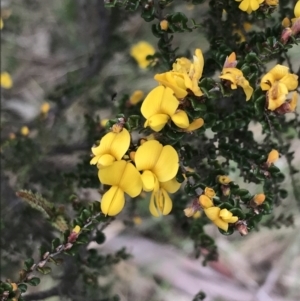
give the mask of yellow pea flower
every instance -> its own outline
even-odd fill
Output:
[[[144,96],[144,92],[140,90],[137,90],[133,92],[129,99],[130,104],[135,105],[140,102],[143,98]]]
[[[125,192],[131,197],[136,197],[141,193],[142,189],[142,182],[140,174],[137,170],[132,163],[122,160],[120,161],[114,161],[111,165],[101,169],[99,169],[98,175],[100,182],[106,185],[111,185],[111,187],[102,197],[100,207],[101,205],[101,211],[106,215],[112,216],[116,215],[121,212],[125,204]]]
[[[200,49],[196,49],[193,58],[193,63],[186,58],[181,58],[177,59],[173,66],[173,70],[163,73],[154,75],[154,79],[156,80],[161,84],[172,89],[176,97],[180,99],[185,97],[190,90],[195,96],[202,96],[203,94],[198,85],[198,83],[202,75],[204,64],[204,60],[202,52]]]
[[[289,91],[295,90],[298,85],[298,75],[289,73],[289,68],[285,66],[278,64],[274,67],[265,75],[262,77],[260,85],[262,90],[267,91],[267,102],[269,110],[273,111],[277,109],[284,104],[287,98]]]
[[[250,14],[258,9],[260,4],[264,2],[264,0],[236,0],[234,1],[241,2],[239,6],[240,10],[247,12],[249,14]]]
[[[147,42],[145,41],[140,41],[140,42],[136,44],[131,47],[130,54],[137,62],[140,68],[144,69],[148,67],[150,63],[151,62],[146,59],[148,55],[153,55],[155,54],[155,50],[153,46]]]
[[[4,26],[4,23],[2,18],[0,16],[0,29],[1,31]]]
[[[166,182],[174,178],[177,173],[179,166],[179,159],[178,155],[176,151],[172,146],[168,145],[164,146],[155,140],[150,140],[142,144],[137,150],[135,154],[135,164],[138,171],[143,171],[141,176],[143,185],[143,190],[147,191],[158,190],[159,188],[159,182]]]
[[[1,73],[0,79],[1,87],[5,89],[9,89],[12,88],[13,84],[13,82],[11,76],[10,77],[9,73],[5,72],[1,72]]]
[[[142,115],[146,118],[146,123],[145,121],[144,127],[150,126],[152,130],[157,132],[161,130],[169,120],[171,118],[176,125],[181,128],[186,128],[189,126],[189,122],[187,114],[181,110],[177,110],[179,103],[178,99],[174,96],[173,92],[170,88],[162,86],[158,86],[150,91],[143,102],[141,107],[141,111]]]
[[[248,101],[251,97],[253,93],[253,89],[250,85],[248,81],[244,78],[242,71],[236,68],[223,68],[222,72],[219,78],[229,81],[231,84],[231,89],[235,89],[239,86],[243,89],[246,96],[246,101]]]
[[[238,221],[238,217],[233,215],[231,212],[226,209],[221,209],[218,207],[209,207],[211,208],[204,209],[204,211],[206,215],[216,226],[225,231],[228,231],[229,223],[234,223]]]
[[[50,104],[48,102],[44,102],[41,106],[40,108],[40,112],[45,115],[47,115],[50,109]]]
[[[123,128],[120,132],[110,132],[103,137],[100,142],[99,146],[98,146],[91,149],[94,156],[89,163],[93,165],[97,164],[97,167],[100,168],[111,165],[114,161],[118,161],[122,159],[129,147],[130,143],[130,135],[127,129]]]

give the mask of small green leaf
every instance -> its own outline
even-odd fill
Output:
[[[27,290],[27,285],[23,283],[19,284],[18,285],[18,289],[19,289],[21,293],[25,293]]]
[[[33,265],[34,263],[34,260],[31,258],[30,258],[26,260],[25,259],[24,265],[25,263],[25,268],[28,272]]]
[[[40,283],[40,278],[36,277],[34,277],[27,281],[27,282],[29,285],[36,286]]]

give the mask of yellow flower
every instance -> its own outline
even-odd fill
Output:
[[[28,127],[27,126],[23,126],[20,131],[21,133],[21,135],[26,136],[28,136],[30,131]]]
[[[234,33],[238,34],[240,37],[240,41],[238,42],[244,42],[246,39],[243,32],[241,31],[243,30],[238,29],[234,29],[233,32]],[[252,24],[248,22],[244,22],[243,25],[244,30],[245,32],[249,31],[252,27]]]
[[[183,210],[186,217],[191,217],[196,213],[193,207],[191,206],[192,207],[188,207]]]
[[[277,161],[279,158],[279,152],[277,150],[273,149],[272,149],[268,155],[268,157],[266,163],[269,166],[273,163]]]
[[[265,198],[265,194],[261,193],[262,194],[257,194],[252,198],[254,199],[252,199],[255,204],[259,206],[260,205],[264,202],[266,197]]]
[[[135,154],[135,164],[138,171],[143,171],[141,176],[143,185],[143,190],[147,191],[158,190],[159,188],[159,182],[166,182],[174,178],[177,173],[179,166],[179,159],[178,155],[176,151],[172,146],[168,145],[164,146],[155,140],[151,140],[142,144],[137,150]]]
[[[167,20],[163,20],[160,22],[160,26],[161,30],[162,30],[166,31],[168,28],[168,21]]]
[[[118,214],[123,208],[125,204],[125,197],[124,193],[126,193],[131,197],[136,197],[141,193],[142,189],[142,182],[140,174],[135,167],[130,163],[123,160],[113,162],[110,166],[100,169],[99,170],[98,175],[100,182],[106,185],[111,185],[111,188],[102,196],[101,203],[101,211],[106,215],[113,216]]]
[[[144,96],[144,92],[140,90],[136,90],[136,92],[135,90],[131,96],[130,95],[129,101],[132,105],[136,105],[138,103],[142,100]]]
[[[139,66],[139,67],[144,69],[148,67],[150,62],[145,58],[149,55],[153,55],[155,54],[155,50],[152,45],[147,42],[143,41],[140,42],[136,44],[131,47],[130,54],[137,62]]]
[[[142,115],[146,118],[146,123],[145,121],[144,127],[150,126],[152,130],[157,132],[161,130],[169,120],[171,118],[176,125],[181,128],[187,128],[189,125],[189,121],[186,113],[181,110],[177,110],[179,103],[178,99],[173,95],[173,91],[167,87],[159,86],[150,91],[150,92],[145,99],[141,107],[141,111]]]
[[[211,188],[210,187],[206,187],[204,191],[204,194],[211,199],[212,198],[216,195],[215,191]]]
[[[217,177],[217,180],[220,184],[227,185],[231,182],[231,180],[228,176],[222,175],[221,175]]]
[[[1,31],[4,26],[4,23],[2,18],[0,16],[0,29]]]
[[[231,212],[226,209],[221,209],[218,207],[209,207],[211,208],[204,209],[204,211],[206,215],[216,226],[225,231],[229,231],[228,230],[229,223],[234,223],[238,221],[238,217],[233,215]]]
[[[177,182],[175,178],[165,182],[160,183],[160,186],[158,190],[153,190],[152,194],[151,195],[149,207],[150,212],[153,216],[158,217],[161,215],[167,215],[171,212],[172,208],[172,201],[168,193],[174,193],[180,188],[181,184]]]
[[[189,89],[195,96],[202,96],[203,94],[198,85],[198,83],[202,75],[204,64],[204,60],[202,52],[200,49],[196,49],[193,58],[193,63],[186,58],[181,58],[177,59],[173,66],[173,70],[171,71],[160,74],[156,74],[153,78],[161,84],[172,89],[174,92],[177,98],[183,98],[187,95]]]
[[[298,98],[298,93],[296,92],[294,92],[292,96],[292,98],[289,103],[290,107],[290,112],[294,112],[297,106]]]
[[[280,107],[281,105],[285,103],[287,96],[288,92],[297,88],[298,84],[298,76],[294,74],[289,74],[289,68],[285,66],[278,64],[273,68],[265,75],[262,77],[260,85],[262,90],[267,90],[267,101],[269,110],[273,111]]]
[[[18,288],[17,284],[15,283],[11,283],[12,289],[14,291],[16,291]]]
[[[202,212],[198,211],[193,214],[193,218],[196,219],[200,218],[201,214],[201,213]]]
[[[260,85],[262,90],[267,90],[271,89],[272,85],[273,85],[277,82],[284,84],[289,91],[294,90],[297,88],[298,84],[298,76],[294,74],[290,74],[289,72],[289,68],[285,66],[277,64],[275,67],[273,67],[266,75],[265,74],[261,80],[261,84]]]
[[[214,205],[211,199],[212,198],[210,198],[207,196],[203,194],[199,197],[199,203],[201,206],[201,207],[206,209],[207,208],[213,207]]]
[[[44,102],[41,106],[40,109],[41,113],[45,115],[49,112],[50,108],[50,104],[48,102]]]
[[[253,89],[250,85],[248,81],[244,78],[242,71],[236,68],[235,68],[230,67],[228,68],[224,67],[221,74],[218,78],[229,81],[231,84],[231,89],[237,89],[237,85],[238,86],[242,87],[246,96],[246,101],[248,101],[251,97],[253,93]]]
[[[119,132],[110,132],[103,137],[100,142],[99,146],[98,146],[91,149],[94,156],[89,163],[93,165],[97,164],[97,167],[100,168],[111,165],[115,161],[121,160],[124,155],[129,148],[130,140],[130,135],[128,131],[124,127],[123,130]]]
[[[241,2],[239,8],[243,11],[247,12],[249,14],[255,11],[259,8],[259,4],[263,3],[265,1],[263,0],[236,0],[234,1]]]
[[[2,72],[1,75],[0,79],[1,85],[2,88],[6,89],[10,89],[13,85],[12,79],[8,72]]]
[[[142,218],[139,216],[134,216],[133,218],[133,222],[135,225],[139,225],[142,224]]]

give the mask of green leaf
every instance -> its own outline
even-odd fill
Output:
[[[40,283],[40,278],[36,277],[34,277],[27,281],[27,282],[29,285],[36,286]]]
[[[34,262],[33,258],[28,258],[30,259],[26,259],[24,263],[25,264],[25,268],[28,272],[32,266],[33,266]]]
[[[61,243],[59,238],[56,238],[52,240],[51,245],[52,251],[55,251],[56,249]]]
[[[37,271],[45,275],[50,273],[52,270],[50,267],[37,267]]]
[[[27,290],[27,285],[23,283],[19,284],[18,285],[18,289],[19,289],[21,293],[25,293]]]

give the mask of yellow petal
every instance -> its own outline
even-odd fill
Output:
[[[147,141],[140,146],[139,147],[136,152],[135,157],[135,162],[136,166],[139,171],[144,170],[152,170],[154,167],[162,151],[163,147],[157,140],[149,140],[151,141]]]
[[[179,102],[170,88],[162,86],[159,86],[151,90],[143,102],[143,103],[141,107],[141,112],[143,116],[147,119],[151,117],[156,114],[166,114],[170,116],[174,114],[179,104]]]
[[[107,185],[118,186],[122,177],[127,164],[127,162],[123,160],[119,161],[116,161],[111,165],[98,170],[98,175],[100,182]]]
[[[288,94],[288,90],[285,84],[278,82],[276,82],[267,93],[268,97],[268,109],[274,111],[272,110],[276,110],[279,107],[285,102],[287,94]]]
[[[177,173],[179,166],[179,159],[178,155],[176,151],[172,146],[168,145],[167,145],[165,146],[164,146],[156,163],[152,170],[153,172],[157,177],[159,182],[165,182],[170,180],[174,178]]]
[[[102,196],[100,207],[101,205],[101,211],[106,215],[112,216],[116,215],[121,212],[125,204],[125,200],[124,193],[121,189],[115,186],[113,186]]]
[[[160,26],[161,30],[162,30],[166,31],[168,28],[168,21],[167,20],[163,20],[160,22]]]
[[[124,129],[119,133],[117,134],[115,138],[112,142],[110,147],[110,151],[112,155],[117,159],[115,160],[121,160],[121,159],[124,155],[128,149],[130,144],[130,135],[126,128],[122,128]]]
[[[185,111],[181,110],[178,110],[175,114],[171,116],[172,121],[180,128],[184,128],[184,129],[188,127],[189,125],[189,120],[187,115]]]
[[[277,81],[281,79],[286,75],[288,74],[289,68],[283,65],[277,64],[276,66],[271,69],[268,73],[270,73],[274,76],[274,80],[278,80]]]
[[[146,191],[150,191],[154,190],[155,184],[156,180],[157,181],[156,177],[151,171],[147,170],[146,171],[145,170],[141,176],[142,181],[143,185],[143,190]]]
[[[157,132],[161,131],[166,124],[170,118],[169,115],[163,114],[156,114],[147,119],[147,120],[144,125],[144,127],[145,127],[149,126],[153,131]]]
[[[184,213],[186,217],[190,217],[194,215],[195,214],[195,210],[191,207],[187,207],[189,208],[184,209]]]
[[[289,91],[294,90],[298,87],[298,76],[294,74],[288,74],[284,76],[279,82],[284,84],[287,88]]]
[[[240,9],[243,11],[247,11],[249,9],[250,3],[251,0],[242,0],[242,1],[239,6],[239,10]]]
[[[181,188],[181,183],[177,182],[176,178],[174,178],[166,182],[162,182],[161,181],[160,186],[164,189],[169,193],[174,193],[179,190],[180,186]]]
[[[171,212],[172,208],[172,201],[170,197],[166,191],[162,188],[161,191],[162,191],[163,199],[163,208],[162,213],[163,215],[167,215]]]
[[[214,206],[214,205],[212,201],[209,197],[205,195],[201,195],[199,198],[199,202],[203,209],[204,208],[209,208]]]
[[[232,216],[231,218],[224,220],[225,222],[230,223],[236,223],[238,221],[238,217],[236,216]]]
[[[274,83],[275,81],[274,75],[270,73],[265,74],[261,80],[260,86],[263,91],[269,90]]]
[[[185,130],[185,131],[190,132],[198,129],[202,127],[204,123],[204,120],[201,118],[197,118],[199,119],[195,119]]]
[[[103,155],[98,159],[96,163],[101,167],[108,166],[112,164],[115,160],[115,159],[112,155],[108,154],[105,154]],[[95,157],[91,160],[91,165],[92,163],[93,161],[94,163],[93,159],[97,158]]]
[[[229,73],[225,74],[223,74],[218,77],[221,78],[221,79],[230,81],[232,83],[231,88],[232,89],[237,89],[236,80],[234,75]]]
[[[152,192],[149,205],[149,210],[152,215],[156,217],[159,217],[160,215],[160,214],[157,207],[156,208],[155,199],[155,192]]]
[[[137,169],[136,168],[132,163],[126,162],[126,165],[121,178],[119,185],[120,188],[131,197],[135,197],[139,195],[141,193],[142,189],[142,181],[141,176]]]
[[[231,180],[228,176],[222,175],[223,176],[218,176],[217,179],[220,184],[227,185],[231,182]]]
[[[193,76],[197,81],[198,82],[202,76],[203,69],[204,65],[204,60],[203,55],[201,49],[196,49],[195,51],[195,55],[193,57],[193,63],[195,67],[195,72]]]
[[[226,209],[222,209],[219,214],[219,217],[224,220],[226,221],[226,219],[229,219],[233,216],[231,212]]]
[[[0,30],[4,27],[4,23],[2,18],[0,16]]]
[[[294,14],[296,18],[299,18],[300,16],[300,0],[298,0],[294,8]]]
[[[297,106],[298,97],[298,93],[296,92],[294,92],[292,96],[292,98],[290,102],[290,107],[292,112],[294,112]]]
[[[167,73],[157,74],[153,78],[163,85],[172,89],[175,94],[177,98],[184,98],[187,94],[187,92],[184,85],[183,75],[177,72],[165,72]]]
[[[228,223],[224,221],[223,220],[218,218],[219,219],[214,220],[213,223],[219,228],[227,232],[228,230]]]
[[[206,215],[209,219],[213,221],[219,219],[219,214],[221,209],[218,207],[212,207],[204,209],[204,211]]]

